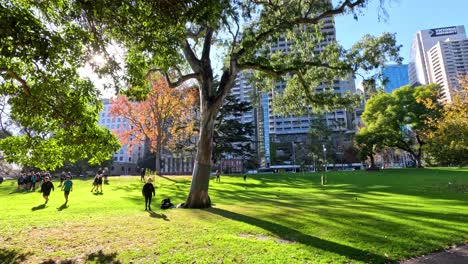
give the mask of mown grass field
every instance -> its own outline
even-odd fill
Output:
[[[41,193],[16,192],[16,182],[9,180],[0,185],[0,263],[232,263],[389,263],[468,241],[468,169],[406,169],[377,172],[328,172],[328,185],[320,186],[320,174],[267,174],[249,175],[246,182],[239,176],[221,176],[221,182],[210,181],[210,195],[214,204],[213,208],[201,210],[174,209],[162,210],[157,206],[163,198],[170,197],[174,204],[184,202],[190,185],[190,177],[156,177],[155,184],[157,189],[152,212],[145,212],[139,177],[112,177],[101,196],[90,192],[92,180],[74,179],[74,188],[67,207],[63,206],[63,194],[58,188],[51,194],[49,203],[44,207]]]

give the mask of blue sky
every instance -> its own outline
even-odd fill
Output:
[[[351,15],[337,17],[335,20],[337,39],[345,48],[349,48],[365,34],[369,34],[377,36],[384,32],[396,33],[398,44],[403,45],[400,55],[405,59],[404,63],[408,63],[409,49],[413,38],[416,32],[420,30],[443,27],[461,25],[465,25],[465,31],[468,31],[468,0],[386,0],[385,6],[388,13],[388,18],[384,21],[378,19],[378,4],[379,0],[371,0],[371,4],[366,9],[363,16],[360,16],[357,21],[353,19]]]

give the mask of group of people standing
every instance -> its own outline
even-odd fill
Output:
[[[36,188],[41,186],[45,178],[48,177],[50,178],[50,174],[48,171],[36,172],[32,170],[27,173],[23,172],[21,172],[17,180],[18,186],[18,190],[33,191],[35,191]]]

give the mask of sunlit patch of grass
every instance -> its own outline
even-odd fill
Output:
[[[190,187],[190,177],[155,177],[156,197],[153,202],[154,213],[145,212],[139,177],[110,177],[110,185],[104,185],[103,195],[96,195],[90,192],[92,179],[75,179],[68,206],[64,206],[64,194],[57,189],[51,195],[49,203],[44,207],[41,193],[15,192],[16,182],[7,181],[0,185],[0,253],[0,259],[18,259],[22,263],[37,263],[43,261],[90,263],[334,263],[386,263],[429,252],[468,240],[468,192],[450,186],[455,183],[461,185],[468,184],[468,169],[435,169],[413,170],[407,169],[376,172],[328,172],[328,185],[320,186],[320,174],[264,174],[250,175],[244,183],[242,176],[221,176],[221,183],[210,181],[210,195],[214,204],[213,208],[202,210],[173,209],[161,211],[157,204],[167,196],[176,204],[184,201]]]

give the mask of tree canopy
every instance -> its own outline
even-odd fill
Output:
[[[52,169],[62,166],[65,160],[89,159],[93,163],[100,163],[110,158],[113,152],[117,151],[120,146],[111,132],[97,125],[98,115],[103,106],[98,97],[98,93],[90,80],[79,76],[77,69],[87,61],[85,46],[91,36],[75,24],[70,23],[55,27],[47,23],[34,9],[21,4],[26,1],[1,1],[0,6],[0,22],[2,26],[0,30],[0,94],[7,99],[8,111],[2,112],[5,116],[1,119],[10,123],[9,129],[14,135],[4,138],[0,142],[0,147],[7,161],[47,169]]]
[[[296,112],[341,107],[356,101],[356,97],[332,93],[333,80],[350,77],[360,69],[370,71],[379,67],[389,60],[400,61],[394,35],[387,33],[379,37],[365,36],[349,50],[343,48],[333,41],[329,42],[329,35],[322,30],[324,20],[343,14],[359,15],[370,0],[340,0],[335,3],[331,1],[301,0],[284,1],[198,0],[161,1],[147,0],[128,1],[122,0],[47,0],[34,2],[11,0],[7,3],[24,7],[34,19],[48,22],[56,28],[72,28],[87,39],[70,40],[74,47],[81,46],[80,50],[99,51],[104,53],[108,63],[96,70],[100,73],[112,74],[116,87],[126,89],[130,87],[135,91],[148,89],[148,72],[158,71],[164,74],[170,87],[176,87],[189,80],[198,82],[200,98],[200,126],[196,160],[192,177],[192,183],[185,207],[209,207],[211,203],[208,193],[209,177],[212,159],[214,121],[238,74],[243,71],[253,71],[258,88],[273,89],[272,84],[279,80],[287,80],[287,85],[282,96],[277,97],[283,112]],[[289,50],[270,50],[271,43],[283,37],[292,44]],[[105,50],[109,45],[117,45],[123,50],[122,65],[118,57]],[[326,91],[318,92],[314,89],[320,82],[331,87]],[[74,54],[65,54],[68,58]]]
[[[226,100],[217,117],[216,118],[213,144],[214,142],[213,153],[213,159],[214,163],[218,162],[227,154],[248,159],[252,159],[253,145],[252,147],[254,131],[254,126],[252,122],[245,123],[240,121],[239,118],[244,114],[252,110],[253,108],[249,102],[241,102],[236,98],[231,95],[226,97]]]
[[[433,117],[425,121],[435,129],[427,131],[425,135],[428,140],[427,150],[429,154],[427,161],[446,165],[451,164],[455,164],[460,166],[464,166],[468,164],[468,74],[460,79],[460,89],[454,91],[453,99],[451,103],[445,104],[441,115]],[[429,108],[434,108],[434,102],[427,100],[423,102]]]
[[[426,120],[440,116],[442,106],[438,99],[438,85],[427,85],[417,87],[405,86],[395,90],[391,94],[381,93],[373,97],[368,100],[362,117],[366,127],[358,133],[358,139],[366,144],[367,146],[378,145],[397,148],[408,152],[419,168],[422,167],[421,159],[424,145],[428,143],[424,133],[434,128]],[[433,102],[433,106],[428,108],[424,101],[429,101]]]
[[[188,87],[182,87],[178,89],[173,89],[169,88],[165,80],[157,75],[152,78],[151,90],[144,100],[140,101],[133,101],[124,95],[119,96],[115,99],[111,99],[112,105],[109,112],[111,116],[125,120],[125,124],[114,129],[121,143],[127,145],[131,152],[137,146],[148,145],[151,152],[156,155],[156,172],[160,174],[160,160],[163,150],[175,149],[177,144],[185,142],[194,132],[195,117],[192,109],[197,97],[195,90]]]

